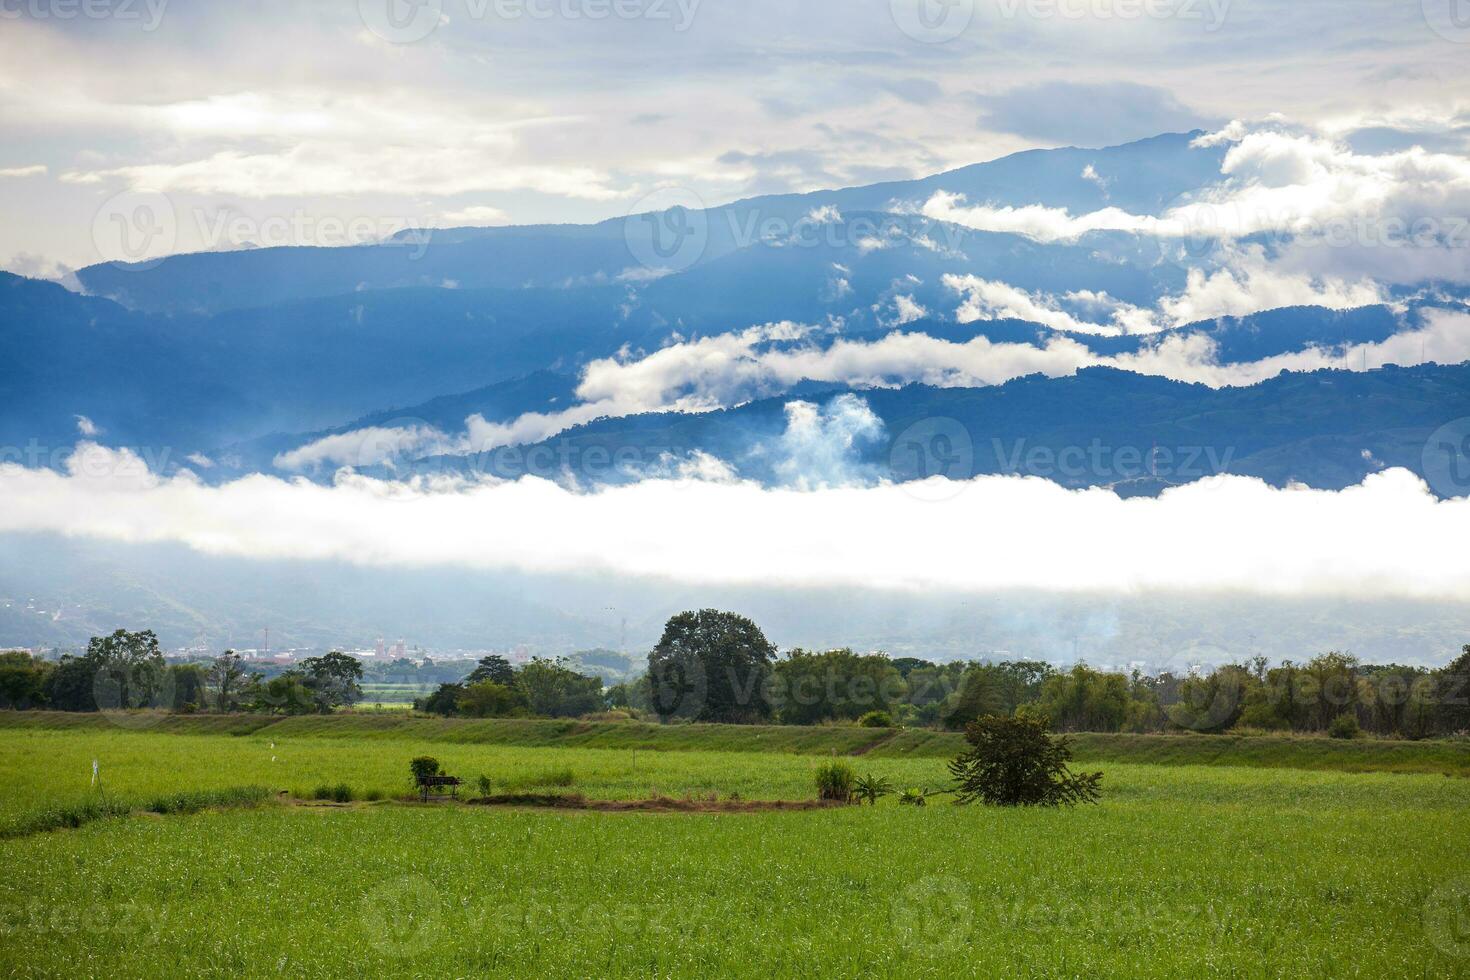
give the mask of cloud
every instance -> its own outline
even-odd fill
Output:
[[[272,464],[281,469],[296,471],[318,470],[325,466],[364,467],[386,465],[391,467],[398,460],[416,458],[455,450],[460,444],[436,428],[425,423],[399,426],[369,427],[324,437],[276,456]]]
[[[956,320],[961,323],[970,323],[982,320],[1016,319],[1043,325],[1058,331],[1116,336],[1125,331],[1119,324],[1103,325],[1080,320],[1063,310],[1056,298],[1046,294],[1030,292],[1003,282],[988,280],[972,275],[945,274],[942,281],[951,290],[963,294],[964,298],[956,313]],[[1137,308],[1121,304],[1129,313]]]
[[[895,315],[888,325],[902,326],[929,316],[928,310],[910,295],[906,294],[898,294],[893,297]]]
[[[101,430],[88,416],[78,414],[75,417],[77,428],[80,435],[89,438],[93,438],[100,434]]]
[[[1347,281],[1369,279],[1384,283],[1410,284],[1438,279],[1470,281],[1470,158],[1416,148],[1370,156],[1317,132],[1276,122],[1253,124],[1237,121],[1195,140],[1201,146],[1227,145],[1218,181],[1190,192],[1157,215],[1135,214],[1113,206],[1075,215],[1067,209],[1043,205],[1007,206],[967,202],[963,195],[937,190],[919,207],[924,216],[979,230],[1019,234],[1041,242],[1074,242],[1091,232],[1112,231],[1152,236],[1177,245],[1187,242],[1200,259],[1177,253],[1178,262],[1196,267],[1232,261],[1242,238],[1267,235],[1272,246],[1272,261],[1285,271],[1347,282],[1346,288],[1321,287],[1322,296],[1362,296],[1366,291]]]
[[[1401,469],[1385,470],[1344,491],[1274,489],[1252,478],[1221,476],[1167,491],[1159,498],[1121,499],[1108,490],[1069,490],[1037,478],[981,477],[955,484],[938,477],[921,490],[943,492],[945,503],[911,485],[768,490],[749,484],[675,477],[580,494],[546,481],[402,483],[347,476],[328,486],[256,475],[211,488],[190,474],[159,478],[128,452],[82,443],[64,473],[0,465],[0,532],[48,532],[125,542],[176,542],[210,554],[260,558],[331,559],[369,566],[442,566],[646,576],[699,585],[714,583],[983,591],[1010,589],[1081,592],[1236,590],[1248,594],[1470,597],[1470,551],[1441,545],[1459,538],[1470,519],[1470,497],[1438,502],[1417,477]]]
[[[442,221],[449,225],[472,226],[497,226],[510,224],[509,214],[498,208],[482,204],[444,213],[440,216]]]
[[[1349,282],[1333,277],[1315,278],[1305,274],[1294,274],[1269,266],[1258,246],[1248,251],[1235,265],[1210,273],[1197,268],[1189,270],[1185,291],[1178,296],[1161,298],[1160,311],[1177,325],[1225,316],[1243,316],[1265,310],[1296,306],[1314,306],[1342,310],[1384,303],[1387,297],[1379,286],[1367,281]]]
[[[48,166],[41,164],[27,166],[4,168],[0,168],[0,178],[23,178],[46,175],[48,171]]]
[[[1019,234],[1041,242],[1074,241],[1083,235],[1096,231],[1119,231],[1176,236],[1189,233],[1185,226],[1150,216],[1134,215],[1114,206],[1074,217],[1066,208],[1041,205],[1005,206],[982,205],[967,206],[965,195],[940,191],[935,192],[921,207],[921,213],[927,217],[983,231]]]
[[[788,402],[784,408],[788,425],[775,445],[779,456],[772,468],[783,484],[804,490],[850,485],[875,480],[873,468],[863,466],[856,461],[858,447],[878,440],[883,434],[884,424],[863,399],[851,394],[843,394],[823,406],[800,400]]]
[[[1179,102],[1175,95],[1166,89],[1128,82],[1090,84],[1060,81],[1051,81],[1016,87],[997,95],[976,97],[984,108],[979,122],[983,128],[1014,134],[1045,143],[1096,146],[1110,145],[1169,132],[1186,132],[1206,124],[1206,118]]]
[[[754,399],[777,396],[805,380],[865,388],[892,388],[915,382],[941,387],[983,387],[1034,374],[1062,378],[1087,367],[1101,366],[1216,387],[1253,385],[1287,371],[1364,370],[1389,364],[1456,363],[1470,360],[1470,314],[1426,309],[1422,329],[1404,331],[1382,341],[1331,348],[1314,346],[1249,362],[1220,363],[1216,342],[1206,334],[1164,332],[1135,352],[1101,356],[1073,338],[1055,335],[1043,343],[995,342],[981,335],[960,343],[923,334],[896,331],[871,342],[839,338],[824,347],[809,343],[813,327],[786,322],[672,344],[644,357],[621,356],[589,363],[577,391],[580,403],[558,412],[529,412],[504,423],[470,415],[461,434],[453,435],[425,426],[371,428],[333,435],[276,456],[276,467],[300,472],[330,466],[371,466],[436,454],[467,455],[506,445],[537,443],[592,420],[656,412],[700,413],[737,406]],[[1118,302],[1103,294],[1071,293],[1068,301],[1106,305]],[[1203,298],[1214,298],[1218,284],[1208,280]],[[955,277],[960,288],[969,288],[968,277]]]
[[[203,158],[173,163],[151,163],[99,169],[67,171],[61,175],[62,182],[87,185],[117,180],[142,191],[237,195],[244,198],[415,192],[443,196],[480,191],[524,190],[601,201],[617,199],[626,193],[609,187],[606,175],[586,166],[493,165],[484,147],[472,145],[409,148],[384,146],[358,148],[346,145],[313,143],[298,145],[285,150],[248,153],[227,149]]]

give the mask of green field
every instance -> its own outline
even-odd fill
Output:
[[[1390,760],[1425,772],[1340,772],[1385,765],[1375,744],[1282,739],[1206,749],[1161,736],[1092,744],[1089,751],[1133,756],[1087,763],[1105,772],[1102,805],[1065,811],[895,806],[760,813],[602,813],[383,802],[330,806],[280,804],[164,816],[141,814],[0,840],[0,972],[13,975],[601,975],[1412,976],[1470,976],[1470,847],[1470,780],[1459,778],[1461,745],[1439,742]],[[942,785],[946,735],[904,747],[892,734],[858,729],[744,729],[747,751],[736,751],[739,732],[683,726],[666,730],[680,744],[651,748],[642,726],[535,723],[498,729],[368,716],[264,721],[193,717],[128,731],[94,716],[37,716],[0,722],[0,826],[14,831],[34,814],[96,798],[90,766],[97,759],[107,799],[142,804],[160,794],[255,785],[300,796],[328,781],[394,796],[407,793],[407,758],[428,751],[461,776],[487,775],[497,786],[627,799],[656,795],[783,800],[811,797],[811,769],[837,747],[867,752],[851,761],[903,785]],[[1232,752],[1246,764],[1220,764]]]

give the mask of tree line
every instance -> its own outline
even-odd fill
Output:
[[[936,663],[917,658],[857,653],[849,649],[777,651],[754,622],[735,613],[701,609],[670,618],[643,674],[608,687],[579,660],[537,658],[517,666],[498,656],[485,657],[467,674],[414,703],[419,712],[466,717],[575,717],[611,711],[668,722],[896,725],[960,730],[982,717],[1024,715],[1060,732],[1131,732],[1259,730],[1421,738],[1470,730],[1470,645],[1443,669],[1366,664],[1336,651],[1272,667],[1262,657],[1201,672],[1123,673],[1078,664],[1063,670],[1038,661]],[[362,663],[338,651],[309,659],[270,679],[251,673],[246,662],[229,650],[209,664],[166,664],[153,633],[120,631],[90,640],[86,653],[51,663],[20,652],[0,654],[0,707],[85,711],[150,707],[179,711],[253,711],[280,714],[327,712],[361,701]]]

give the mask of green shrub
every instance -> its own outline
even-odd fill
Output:
[[[381,789],[373,788],[364,792],[362,799],[369,801],[378,801],[383,799],[385,795]]]
[[[844,761],[834,759],[817,767],[814,776],[820,800],[847,802],[851,800],[856,780],[855,772],[849,764]]]
[[[488,776],[481,774],[477,777],[476,785],[481,796],[489,796],[492,788],[492,782]]]
[[[888,779],[870,773],[858,778],[854,785],[854,793],[857,799],[866,801],[871,805],[875,805],[878,799],[893,792],[892,786]]]
[[[268,798],[269,792],[261,787],[239,787],[230,789],[171,793],[149,799],[141,803],[96,798],[72,804],[59,805],[26,815],[0,828],[0,839],[60,829],[72,829],[100,819],[124,817],[136,812],[149,812],[163,815],[196,813],[211,807],[249,807],[258,805]]]
[[[574,773],[568,768],[529,774],[502,781],[503,788],[508,791],[512,791],[536,787],[567,787],[573,785],[575,781]]]
[[[858,724],[863,727],[884,728],[894,728],[894,719],[889,712],[882,710],[873,710],[862,715],[858,720]]]
[[[345,783],[325,784],[316,787],[311,796],[312,800],[328,800],[342,803],[351,802],[355,795],[351,787]]]
[[[1329,736],[1336,739],[1354,739],[1361,736],[1361,728],[1355,715],[1351,713],[1343,713],[1334,718],[1330,723],[1328,729]]]
[[[1073,773],[1067,765],[1072,757],[1066,737],[1051,737],[1041,719],[1020,715],[1010,717],[991,715],[969,722],[964,733],[970,748],[948,765],[956,781],[957,803],[968,803],[978,800],[989,805],[1013,806],[1020,805],[1060,806],[1098,800],[1101,773]]]
[[[898,803],[902,805],[919,806],[927,806],[927,795],[925,791],[918,788],[911,787],[902,791],[898,798]]]
[[[412,776],[415,784],[425,777],[437,775],[441,772],[441,764],[436,758],[428,756],[420,756],[412,759],[409,764]]]

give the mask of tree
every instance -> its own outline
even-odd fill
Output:
[[[306,714],[320,709],[313,696],[311,677],[299,669],[290,669],[255,686],[255,697],[251,709],[272,714],[279,713],[290,715]]]
[[[226,651],[214,660],[208,675],[208,681],[213,690],[213,698],[216,709],[222,712],[234,711],[242,701],[244,689],[247,687],[249,674],[242,660],[233,649]]]
[[[34,658],[27,651],[9,651],[0,654],[0,708],[23,709],[35,707],[44,701],[47,678],[52,666]]]
[[[446,716],[456,715],[459,710],[459,700],[465,694],[466,685],[458,683],[443,683],[433,693],[424,698],[415,699],[413,710]]]
[[[362,693],[359,683],[363,676],[362,663],[355,658],[337,651],[332,651],[320,657],[309,658],[301,663],[307,678],[307,688],[319,712],[328,713],[335,707],[352,704],[361,699]]]
[[[1063,731],[1118,731],[1128,716],[1128,680],[1122,673],[1103,673],[1080,663],[1067,672],[1049,675],[1041,684],[1038,706],[1054,728]]]
[[[902,675],[884,655],[859,655],[848,649],[837,649],[819,653],[796,649],[773,665],[770,698],[782,722],[788,724],[815,724],[826,720],[856,719],[872,711],[890,711],[896,709],[906,690]]]
[[[1015,708],[1008,705],[998,672],[990,665],[976,665],[964,673],[960,688],[948,702],[942,717],[944,727],[953,730],[962,730],[971,722],[983,716],[1009,714]]]
[[[105,637],[93,637],[89,640],[87,652],[82,659],[93,672],[92,687],[95,706],[100,709],[118,709],[169,706],[172,699],[165,693],[166,667],[156,635],[150,630],[132,632],[120,629]]]
[[[970,722],[964,735],[970,747],[948,765],[956,781],[957,804],[979,801],[988,805],[1023,805],[1056,806],[1097,801],[1102,773],[1073,773],[1068,766],[1071,756],[1066,738],[1049,735],[1042,720],[1023,715],[1009,717],[989,716]]]
[[[94,683],[98,669],[96,662],[84,656],[63,655],[52,670],[46,676],[43,683],[43,697],[48,706],[55,710],[79,712],[89,712],[98,710],[94,692]]]
[[[772,714],[767,688],[776,649],[750,619],[733,613],[707,609],[680,613],[668,619],[659,643],[649,657],[649,678],[652,685],[653,710],[663,719],[674,717],[717,722],[753,722],[767,720]]]
[[[1234,726],[1241,718],[1248,700],[1259,685],[1256,676],[1246,668],[1230,663],[1203,675],[1188,676],[1179,685],[1179,701],[1171,705],[1168,712],[1170,722],[1179,727],[1201,732],[1218,732]]]
[[[475,669],[462,682],[467,685],[475,684],[487,681],[504,686],[509,686],[515,683],[515,671],[511,664],[504,657],[497,655],[489,655],[480,659]]]
[[[167,667],[168,678],[165,687],[169,697],[168,708],[174,711],[191,712],[196,711],[205,703],[207,694],[207,675],[204,669],[196,664],[177,664]]]
[[[553,661],[540,658],[534,658],[515,673],[515,686],[532,714],[547,717],[571,717],[599,710],[603,706],[601,678],[586,676],[568,668],[561,659]]]
[[[1435,695],[1440,731],[1451,733],[1470,730],[1470,643],[1462,647],[1462,654],[1439,671],[1436,676]]]
[[[489,681],[482,681],[477,683],[460,686],[460,693],[455,703],[455,709],[458,713],[474,717],[503,717],[526,713],[527,699],[517,687]]]

